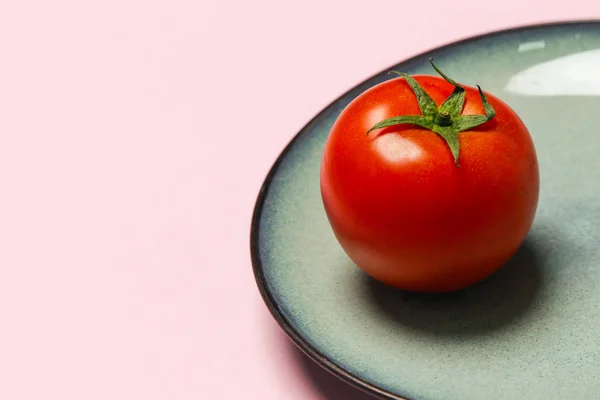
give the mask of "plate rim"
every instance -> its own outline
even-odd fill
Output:
[[[366,381],[336,364],[312,345],[297,331],[283,314],[267,286],[262,263],[259,253],[259,227],[265,200],[274,177],[285,157],[308,127],[324,112],[334,105],[337,100],[344,97],[365,83],[396,65],[409,62],[422,57],[432,52],[456,47],[493,36],[520,31],[534,30],[542,28],[600,24],[600,18],[590,18],[588,19],[579,19],[559,20],[514,26],[506,28],[487,31],[476,35],[472,35],[436,46],[412,55],[393,64],[365,78],[339,95],[316,113],[286,144],[272,164],[260,187],[253,209],[250,228],[250,255],[255,282],[264,302],[274,319],[296,346],[308,357],[322,368],[353,387],[380,400],[415,400],[391,392]]]

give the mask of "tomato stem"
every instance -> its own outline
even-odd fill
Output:
[[[447,127],[445,126],[450,126],[452,121],[450,113],[446,111],[443,111],[438,114],[436,122],[437,125]]]
[[[483,124],[495,117],[496,112],[488,102],[481,88],[477,86],[484,110],[485,115],[461,115],[465,103],[466,89],[443,73],[434,63],[431,57],[429,61],[434,69],[442,78],[455,87],[450,96],[439,106],[435,102],[414,78],[406,73],[395,71],[389,71],[399,75],[407,82],[414,94],[418,103],[422,115],[415,115],[395,116],[384,120],[376,124],[367,131],[367,135],[373,130],[400,124],[412,124],[435,132],[445,140],[453,156],[455,165],[459,167],[458,163],[460,146],[459,133]]]

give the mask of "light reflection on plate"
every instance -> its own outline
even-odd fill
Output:
[[[577,53],[557,58],[537,64],[519,72],[509,79],[504,89],[508,93],[526,96],[600,96],[600,49],[596,49]]]

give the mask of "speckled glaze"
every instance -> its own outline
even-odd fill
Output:
[[[270,310],[288,334],[313,359],[348,382],[384,399],[437,400],[557,400],[600,399],[600,23],[589,22],[531,27],[497,33],[439,48],[390,68],[412,73],[431,73],[427,58],[434,57],[438,65],[457,81],[472,85],[477,84],[506,101],[522,118],[532,134],[539,157],[541,180],[540,202],[536,218],[526,242],[516,256],[495,275],[476,286],[454,294],[438,295],[407,294],[382,285],[367,277],[347,258],[333,235],[324,212],[319,190],[319,171],[323,146],[330,128],[340,111],[360,92],[390,77],[386,70],[354,88],[326,108],[299,133],[281,155],[266,180],[256,205],[251,236],[252,257],[258,286]]]

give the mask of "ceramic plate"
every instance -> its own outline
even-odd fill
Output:
[[[386,287],[365,276],[348,258],[335,239],[327,220],[320,197],[319,173],[322,151],[329,130],[341,110],[362,91],[391,77],[386,69],[341,96],[307,124],[284,150],[267,177],[256,204],[251,235],[251,247],[256,281],[271,312],[298,346],[319,364],[348,382],[383,399],[408,399],[413,400],[600,399],[600,21],[528,27],[485,35],[436,49],[389,68],[412,73],[433,73],[427,59],[434,56],[437,65],[457,81],[470,85],[479,84],[508,103],[523,119],[533,136],[539,159],[541,186],[539,208],[531,231],[517,255],[497,273],[480,284],[460,292],[443,295],[412,295]]]

